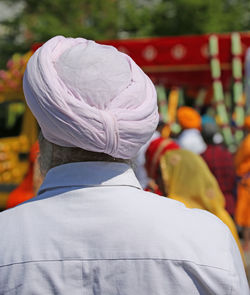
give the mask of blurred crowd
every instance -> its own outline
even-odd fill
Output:
[[[246,117],[244,126],[245,132],[245,139],[243,140],[236,153],[230,153],[223,142],[223,138],[221,134],[214,118],[207,115],[202,117],[196,110],[190,107],[184,106],[178,109],[177,115],[177,119],[182,129],[181,133],[177,136],[173,134],[166,138],[161,135],[161,132],[156,131],[153,137],[148,144],[141,149],[136,160],[137,165],[135,170],[136,174],[145,190],[152,191],[160,195],[180,201],[190,208],[198,208],[206,210],[214,214],[224,222],[230,229],[240,249],[241,253],[243,253],[238,235],[243,239],[243,247],[244,251],[250,251],[250,137],[249,133],[250,127],[250,116]]]

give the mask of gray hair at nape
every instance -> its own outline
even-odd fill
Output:
[[[38,160],[40,168],[41,175],[44,177],[51,168],[68,163],[81,162],[99,161],[104,162],[114,162],[125,163],[133,167],[131,159],[126,159],[114,158],[114,157],[104,153],[100,153],[84,150],[80,148],[76,147],[66,147],[60,146],[50,142],[43,136],[42,132],[40,132],[38,140],[39,144],[40,151]]]

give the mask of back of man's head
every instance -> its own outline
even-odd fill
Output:
[[[202,125],[202,135],[204,139],[204,141],[208,144],[212,145],[216,144],[220,144],[223,142],[223,138],[219,131],[219,127],[215,124],[217,123],[209,122]]]
[[[25,97],[30,108],[39,123],[44,139],[53,144],[58,153],[61,147],[73,148],[73,153],[77,152],[76,148],[90,152],[88,156],[92,159],[96,157],[93,153],[100,153],[102,158],[106,154],[112,159],[130,159],[134,157],[142,145],[148,141],[156,127],[158,122],[158,113],[155,89],[151,81],[130,57],[111,46],[106,46],[81,38],[65,38],[60,35],[51,39],[35,52],[29,61],[25,72],[23,84]],[[85,155],[80,156],[84,159]]]

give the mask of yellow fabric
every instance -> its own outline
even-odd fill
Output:
[[[179,90],[177,89],[172,89],[169,95],[168,113],[168,121],[170,124],[174,122],[175,122],[176,117],[176,113],[178,105],[179,95]]]
[[[223,195],[215,178],[210,171],[207,165],[201,157],[187,150],[178,149],[180,150],[169,151],[162,156],[160,160],[160,167],[165,190],[165,191],[170,198],[177,200],[185,204],[186,207],[191,208],[197,208],[206,210],[212,213],[222,220],[230,229],[237,243],[244,261],[244,258],[242,249],[235,225],[232,219],[225,209],[225,200]]]

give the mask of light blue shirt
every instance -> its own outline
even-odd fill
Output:
[[[164,295],[168,294],[179,295],[209,294],[228,295],[248,295],[249,291],[244,270],[238,249],[227,227],[213,215],[205,211],[196,209],[188,209],[181,203],[143,191],[129,166],[118,163],[87,162],[67,164],[51,169],[48,173],[36,198],[15,208],[0,213],[0,294],[41,295],[59,294],[74,295],[82,294],[95,295],[103,294],[108,295],[120,294],[125,295]]]

